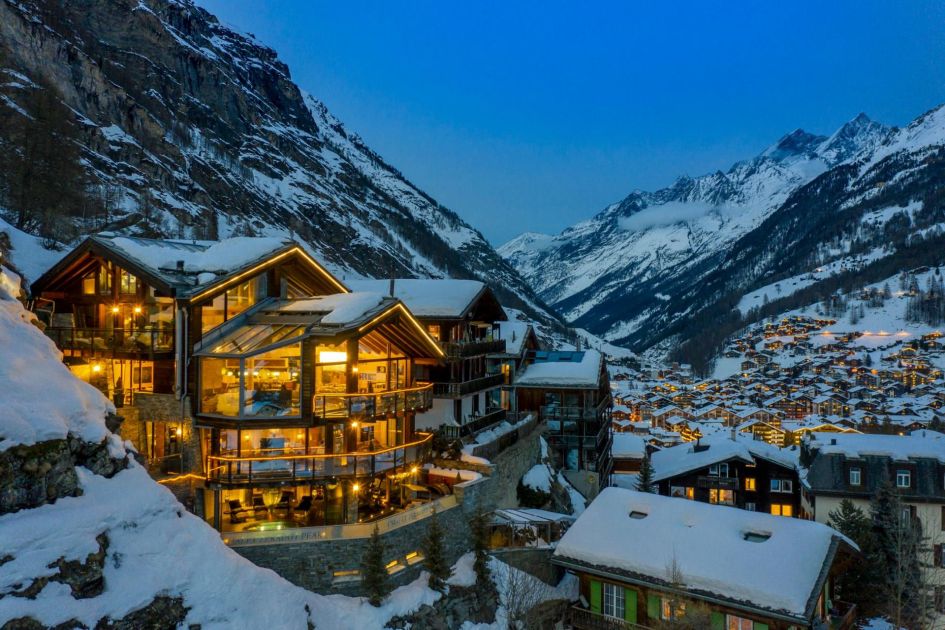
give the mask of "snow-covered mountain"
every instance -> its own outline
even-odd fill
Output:
[[[937,108],[901,130],[878,124],[861,113],[827,138],[798,130],[787,135],[753,159],[737,163],[728,170],[696,178],[682,177],[670,187],[653,193],[637,191],[593,217],[552,236],[531,233],[522,235],[498,249],[546,299],[573,323],[607,339],[640,350],[656,346],[664,352],[680,342],[692,341],[708,328],[731,328],[740,311],[735,308],[745,292],[806,271],[808,267],[853,255],[867,255],[871,266],[886,260],[915,233],[939,221],[940,158],[945,131],[945,112]],[[919,204],[903,227],[893,208]]]
[[[17,134],[26,122],[39,124],[52,106],[40,97],[45,92],[65,104],[74,119],[53,127],[53,136],[78,145],[88,192],[67,207],[29,222],[17,215],[15,190],[5,202],[9,222],[50,239],[66,240],[105,229],[147,236],[218,238],[234,235],[292,234],[308,243],[340,275],[461,277],[487,280],[506,303],[535,313],[546,310],[532,290],[473,227],[418,188],[338,121],[318,99],[299,90],[276,53],[248,35],[236,33],[189,0],[109,0],[87,3],[46,0],[0,0],[0,149],[15,155]]]

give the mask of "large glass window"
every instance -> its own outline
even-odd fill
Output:
[[[301,345],[296,344],[244,359],[244,416],[263,417],[300,417],[300,393]]]
[[[200,411],[203,413],[235,417],[239,415],[239,359],[201,358],[199,362],[200,368]]]
[[[238,315],[258,302],[266,294],[266,274],[262,274],[229,289],[224,293],[215,297],[212,301],[201,306],[201,316],[202,332],[205,333],[220,325],[224,322]]]
[[[205,333],[222,324],[225,320],[225,304],[226,296],[224,294],[216,297],[210,302],[201,306],[201,320],[202,332]]]
[[[603,615],[620,619],[624,619],[625,615],[625,591],[623,587],[613,584],[604,582],[603,585]]]
[[[200,379],[201,401],[200,408],[202,413],[236,417],[297,417],[301,416],[300,393],[301,344],[293,344],[261,354],[240,359],[204,357],[200,359]]]
[[[124,269],[119,269],[120,287],[120,293],[131,295],[137,294],[138,288],[138,278]]]
[[[112,291],[112,270],[111,263],[107,262],[99,266],[98,275],[98,291],[100,295],[111,295]]]

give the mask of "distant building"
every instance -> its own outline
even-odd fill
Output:
[[[653,453],[651,460],[654,470],[654,478],[662,495],[709,503],[733,506],[750,511],[758,511],[780,516],[799,517],[800,495],[797,467],[798,451],[779,448],[757,440],[736,439],[719,435],[693,443],[687,443]]]
[[[578,351],[537,351],[530,356],[525,366],[514,378],[513,384],[516,412],[537,414],[547,425],[546,439],[555,461],[555,466],[563,469],[571,482],[586,496],[593,497],[600,489],[608,484],[612,469],[611,450],[611,423],[610,412],[612,400],[605,362],[601,353],[595,350]]]
[[[810,465],[802,490],[803,509],[816,521],[824,523],[829,520],[831,511],[836,510],[843,499],[848,499],[868,514],[871,500],[883,483],[892,483],[899,493],[908,517],[920,519],[928,543],[922,561],[927,567],[928,581],[934,589],[936,609],[940,612],[938,623],[945,622],[945,561],[943,551],[945,540],[945,440],[925,436],[919,431],[914,435],[906,436],[890,435],[815,433],[803,444],[803,458]]]

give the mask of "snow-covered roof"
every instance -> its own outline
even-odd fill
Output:
[[[567,387],[586,388],[597,387],[600,383],[603,358],[600,352],[592,350],[570,352],[558,351],[537,353],[535,362],[529,365],[525,369],[515,380],[516,385],[533,386]]]
[[[612,448],[611,452],[613,457],[633,458],[637,457],[641,458],[644,457],[646,448],[646,439],[642,436],[637,434],[622,432],[615,432],[613,436]]]
[[[282,302],[274,310],[285,313],[318,313],[322,315],[318,323],[342,325],[358,321],[376,310],[387,300],[393,305],[394,301],[379,293],[361,292],[353,292],[300,299]]]
[[[887,456],[897,460],[906,460],[912,458],[932,458],[945,463],[945,441],[914,435],[907,436],[851,433],[812,433],[809,445],[824,454],[840,454],[853,458],[869,456]]]
[[[814,522],[611,487],[604,489],[559,542],[554,555],[556,561],[574,561],[661,585],[672,581],[667,568],[675,563],[682,575],[677,577],[691,594],[700,593],[806,619],[825,577],[824,566],[831,561],[835,540],[854,545],[828,526]]]
[[[506,341],[506,354],[515,355],[521,354],[524,341],[528,335],[531,326],[528,322],[514,321],[500,321],[498,324],[498,339]]]
[[[734,441],[730,439],[721,439],[697,443],[685,443],[653,453],[650,460],[654,470],[654,480],[658,481],[671,478],[690,471],[707,467],[711,465],[735,459],[748,463],[753,463],[752,456],[746,445],[740,441]]]
[[[458,318],[463,316],[485,287],[484,283],[473,280],[451,279],[395,279],[394,288],[394,297],[401,299],[415,316],[423,318]],[[390,280],[372,280],[351,280],[348,284],[353,290],[378,293],[390,295]]]

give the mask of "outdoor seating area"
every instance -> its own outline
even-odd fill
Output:
[[[243,531],[266,531],[276,529],[338,525],[349,523],[368,523],[452,494],[451,488],[447,484],[425,481],[423,470],[415,474],[400,478],[378,478],[355,484],[329,483],[283,488],[259,488],[226,492],[227,498],[221,502],[221,528],[222,532]]]

